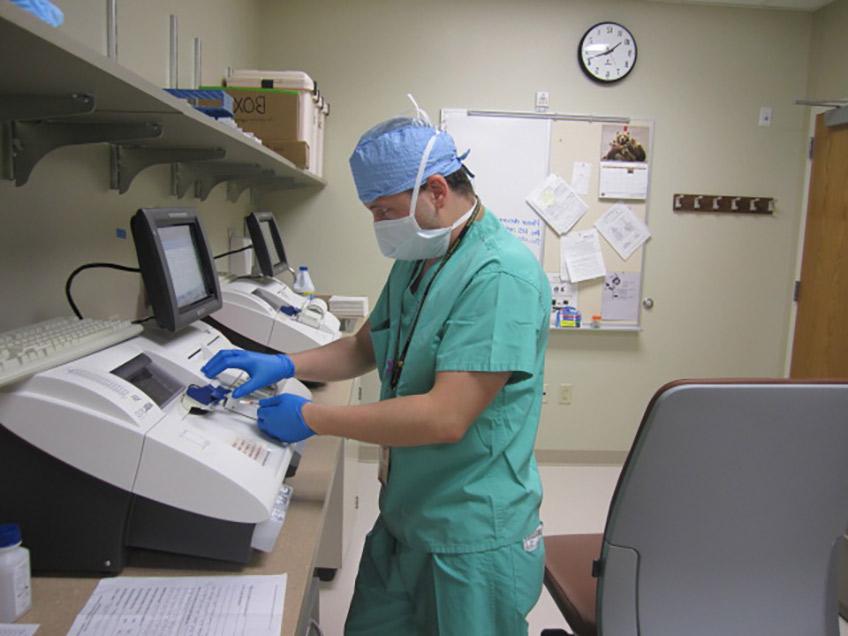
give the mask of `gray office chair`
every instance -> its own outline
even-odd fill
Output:
[[[697,636],[701,635],[838,636],[836,580],[837,549],[848,522],[848,383],[754,380],[678,381],[661,388],[650,402],[618,482],[603,535],[567,535],[547,537],[545,583],[573,630],[580,636]]]

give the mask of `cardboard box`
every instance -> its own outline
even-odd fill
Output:
[[[264,143],[270,148],[295,164],[298,168],[305,169],[309,169],[310,151],[309,144],[304,141],[292,141],[290,142],[276,142]]]
[[[233,111],[235,120],[241,128],[255,134],[266,144],[293,141],[308,141],[313,132],[307,126],[311,120],[313,107],[310,94],[293,90],[226,87],[223,89],[233,97]]]

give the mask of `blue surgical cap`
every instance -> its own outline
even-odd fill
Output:
[[[460,169],[462,165],[452,138],[447,132],[439,132],[415,119],[400,117],[379,124],[363,134],[349,160],[352,173],[360,201],[367,204],[380,197],[413,189],[422,155],[431,137],[437,136],[423,172],[422,181],[433,174],[449,175]]]

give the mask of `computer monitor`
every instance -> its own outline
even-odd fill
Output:
[[[284,270],[290,270],[288,265],[280,234],[274,215],[270,212],[254,212],[247,216],[245,220],[251,240],[256,261],[260,272],[263,276],[272,277]]]
[[[132,217],[131,227],[142,277],[157,324],[162,328],[171,331],[177,331],[221,308],[222,304],[220,288],[212,254],[199,219],[193,209],[162,208],[158,209],[141,209]]]

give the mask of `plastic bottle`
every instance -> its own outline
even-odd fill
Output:
[[[14,523],[0,524],[0,623],[10,623],[16,620],[32,607],[30,563],[29,551],[21,545],[21,534],[19,525]]]
[[[300,266],[292,289],[297,293],[302,294],[312,294],[315,292],[315,288],[309,273],[308,267],[303,265]]]

